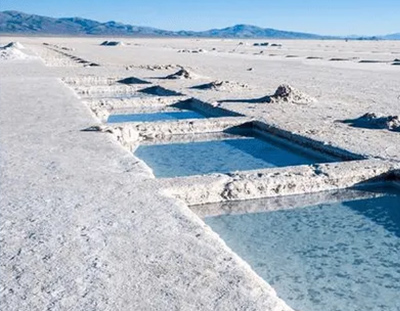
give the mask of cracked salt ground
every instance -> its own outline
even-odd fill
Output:
[[[391,188],[366,190],[378,193],[376,197],[366,199],[362,192],[360,197],[342,202],[325,203],[286,210],[225,215],[213,217],[205,217],[205,222],[240,256],[249,263],[258,274],[274,287],[280,297],[296,310],[303,311],[329,311],[384,310],[391,311],[400,310],[399,294],[400,290],[400,192]],[[229,210],[228,203],[224,203],[224,209]],[[233,204],[245,205],[249,202],[241,202]],[[268,204],[265,200],[259,204]],[[257,200],[250,203],[255,205]],[[340,194],[335,195],[340,198]]]

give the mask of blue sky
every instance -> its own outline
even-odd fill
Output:
[[[400,32],[400,0],[302,0],[201,0],[98,0],[0,0],[0,10],[19,10],[25,12],[57,17],[65,17],[78,16],[103,21],[113,20],[136,25],[149,26],[171,30],[206,30],[212,28],[220,28],[242,23],[285,30],[302,31],[330,35],[349,35],[353,34],[368,35],[396,33]]]

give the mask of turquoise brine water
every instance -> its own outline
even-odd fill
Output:
[[[149,145],[143,145],[138,147],[134,154],[141,159],[151,168],[156,177],[172,177],[198,175],[214,173],[227,173],[231,172],[306,164],[311,164],[331,161],[319,154],[308,152],[306,150],[294,148],[284,144],[278,144],[272,141],[251,136],[232,139],[176,143]]]
[[[152,113],[125,114],[110,115],[107,121],[109,123],[135,122],[149,122],[164,121],[172,120],[195,119],[200,119],[206,117],[198,112],[186,110],[188,111],[181,110],[183,111],[162,112]]]
[[[400,311],[400,191],[388,191],[375,198],[364,198],[341,202],[320,204],[285,210],[257,213],[205,217],[205,221],[226,243],[230,248],[251,265],[255,272],[273,286],[279,296],[289,304],[293,309],[301,311],[358,311],[362,310],[377,311]],[[229,203],[225,203],[225,210],[229,210]]]

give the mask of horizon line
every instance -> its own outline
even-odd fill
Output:
[[[33,13],[27,13],[22,11],[14,10],[3,10],[5,11],[0,11],[0,13],[13,12],[20,13],[28,15],[34,15],[42,17],[57,19],[63,19],[74,18],[88,20],[97,22],[103,24],[112,22],[129,26],[139,27],[172,32],[178,33],[181,32],[191,32],[198,33],[205,32],[213,30],[221,30],[235,27],[236,26],[247,26],[254,27],[265,30],[276,30],[286,32],[298,33],[323,37],[340,38],[344,39],[361,38],[376,38],[393,35],[400,34],[400,30],[397,32],[390,33],[369,35],[365,34],[361,35],[357,34],[337,35],[328,35],[298,30],[289,30],[267,27],[259,26],[254,24],[240,23],[234,24],[230,26],[224,26],[220,28],[216,27],[212,27],[207,29],[201,30],[193,30],[187,29],[173,30],[151,26],[146,25],[132,24],[115,20],[101,21],[96,19],[79,16],[60,16],[62,17],[51,16]]]

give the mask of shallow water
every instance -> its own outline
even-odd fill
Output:
[[[243,137],[239,138],[208,141],[201,141],[185,143],[175,143],[152,145],[141,145],[135,152],[135,156],[139,157],[151,167],[156,177],[171,177],[197,175],[213,173],[225,173],[258,169],[327,162],[330,161],[317,153],[311,153],[280,144],[255,137]]]
[[[196,119],[205,118],[205,116],[197,112],[193,111],[185,110],[180,111],[163,112],[149,113],[125,114],[110,115],[107,121],[109,123],[133,122],[151,122],[160,121],[175,120],[192,119]]]
[[[361,198],[343,202],[325,203],[293,209],[268,212],[205,217],[205,221],[227,244],[234,251],[252,266],[257,273],[275,288],[278,294],[282,298],[293,308],[300,311],[344,311],[374,310],[396,311],[400,310],[400,194],[398,190],[396,194],[388,193],[376,198]]]

